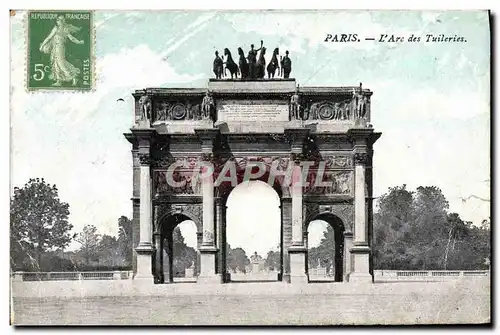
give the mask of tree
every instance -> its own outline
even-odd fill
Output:
[[[98,255],[99,251],[99,245],[101,240],[101,236],[97,232],[97,228],[92,225],[86,225],[81,233],[79,233],[75,239],[77,242],[81,244],[80,252],[82,253],[85,259],[86,265],[90,265],[90,261],[95,259],[96,255]]]
[[[374,215],[374,239],[373,244],[375,268],[382,269],[415,270],[454,269],[468,270],[488,268],[484,261],[488,258],[490,253],[489,232],[488,223],[483,223],[481,227],[474,226],[471,222],[464,222],[457,213],[448,213],[448,202],[439,188],[434,186],[418,187],[416,192],[410,192],[404,186],[390,188],[388,193],[379,198],[377,211]]]
[[[280,251],[271,251],[273,250],[269,251],[265,260],[265,267],[270,270],[279,270],[281,265],[281,255]]]
[[[331,225],[328,224],[325,231],[323,231],[323,237],[317,247],[312,247],[308,252],[308,265],[309,269],[316,268],[318,265],[318,259],[321,267],[326,267],[328,272],[334,263],[335,253],[335,232]]]
[[[227,267],[233,271],[234,273],[237,270],[242,271],[240,272],[246,273],[246,266],[250,264],[250,261],[246,254],[246,253],[243,249],[239,247],[232,250],[229,244],[227,244]]]
[[[13,266],[16,266],[29,263],[31,269],[40,271],[44,270],[40,268],[42,253],[52,250],[56,248],[63,249],[68,246],[72,238],[70,231],[73,227],[68,221],[69,211],[69,205],[63,202],[59,199],[57,186],[46,183],[44,179],[37,178],[31,179],[21,188],[15,187],[13,197],[11,198],[10,209],[11,251],[11,262]]]
[[[181,276],[185,274],[186,267],[187,268],[194,266],[195,274],[197,270],[196,262],[197,260],[197,253],[195,249],[191,247],[187,246],[181,231],[178,226],[174,228],[172,233],[173,271],[174,276]],[[168,256],[169,251],[168,238],[165,238],[164,243],[164,249]],[[164,258],[164,268],[168,269],[167,263],[169,260]]]
[[[97,248],[97,254],[99,261],[100,265],[115,266],[123,264],[124,260],[119,249],[118,241],[115,236],[103,235],[101,239]]]
[[[448,214],[447,222],[449,231],[448,236],[448,240],[446,244],[446,247],[444,255],[443,263],[443,267],[446,271],[448,264],[448,255],[450,250],[455,250],[456,239],[462,240],[468,234],[468,230],[466,224],[462,221],[457,213]]]
[[[409,241],[412,222],[414,222],[414,193],[407,190],[405,185],[389,188],[389,192],[379,197],[378,206],[378,211],[374,215],[373,255],[376,263],[375,267],[380,269],[396,267],[405,267],[408,262],[407,248],[405,246]]]
[[[133,252],[133,248],[132,225],[132,221],[125,216],[121,216],[118,220],[118,249],[120,253],[127,263],[130,265],[132,264]]]

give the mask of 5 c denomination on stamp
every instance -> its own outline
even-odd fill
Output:
[[[29,11],[28,16],[27,84],[27,89],[31,91],[36,90],[92,90],[94,81],[94,65],[93,48],[94,42],[93,13],[89,11]]]

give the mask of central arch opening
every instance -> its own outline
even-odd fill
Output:
[[[280,206],[280,197],[277,191],[269,185],[261,181],[256,180],[243,182],[234,188],[229,195],[226,202],[227,209],[226,216],[226,268],[228,281],[235,282],[248,282],[277,281],[281,279],[282,267],[281,211]]]

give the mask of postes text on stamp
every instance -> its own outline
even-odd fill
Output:
[[[93,49],[94,38],[93,29],[93,13],[89,11],[32,11],[28,13],[27,90],[91,90],[94,82]]]

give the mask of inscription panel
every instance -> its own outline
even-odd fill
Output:
[[[217,101],[217,116],[218,121],[228,122],[271,121],[289,121],[289,109],[287,103],[279,100],[249,101],[247,100],[224,100],[222,101]]]

